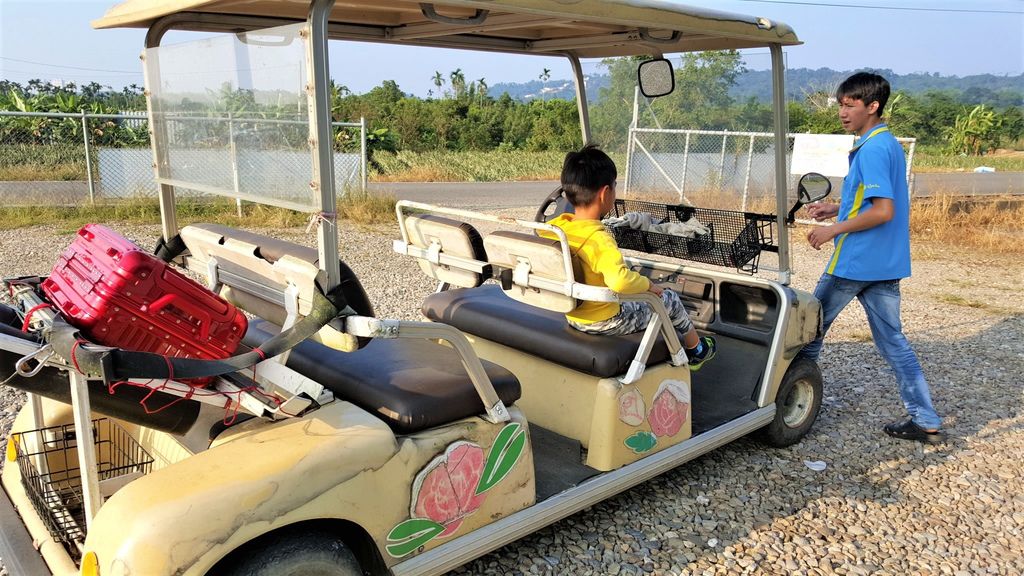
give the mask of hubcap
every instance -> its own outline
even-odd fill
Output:
[[[810,415],[814,395],[813,386],[807,381],[802,379],[795,382],[784,401],[782,407],[784,421],[787,427],[792,428],[797,428],[803,424]]]

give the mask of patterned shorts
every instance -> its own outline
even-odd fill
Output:
[[[619,313],[609,319],[587,324],[569,321],[570,325],[579,331],[591,334],[616,335],[624,335],[643,331],[647,327],[653,312],[648,304],[636,301],[621,302]],[[661,296],[663,302],[669,314],[672,323],[679,332],[685,333],[692,329],[692,324],[689,316],[677,293],[669,289],[664,289]]]

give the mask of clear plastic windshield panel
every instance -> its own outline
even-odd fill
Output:
[[[147,86],[150,92],[158,162],[158,182],[189,191],[219,195],[308,212],[319,211],[319,194],[311,190],[312,158],[309,142],[309,106],[307,96],[306,45],[301,33],[307,25],[297,24],[236,35],[224,35],[146,50]]]

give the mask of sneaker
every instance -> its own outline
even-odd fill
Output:
[[[906,440],[912,440],[932,444],[940,443],[946,441],[946,434],[940,430],[930,432],[917,425],[911,418],[903,422],[887,424],[883,428],[884,432],[888,435],[894,438]]]
[[[691,355],[688,352],[688,362],[690,371],[696,372],[707,362],[715,356],[717,349],[717,344],[715,339],[710,336],[704,336],[699,339],[704,346],[703,353],[699,355],[695,353]]]

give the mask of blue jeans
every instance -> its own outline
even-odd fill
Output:
[[[941,428],[941,420],[933,408],[929,389],[917,357],[903,333],[900,315],[900,295],[899,280],[875,281],[859,281],[823,274],[815,290],[815,296],[822,303],[823,321],[822,335],[804,347],[799,355],[816,361],[820,354],[825,334],[843,309],[856,297],[865,310],[876,348],[895,373],[901,398],[910,416],[917,425],[928,430]]]

